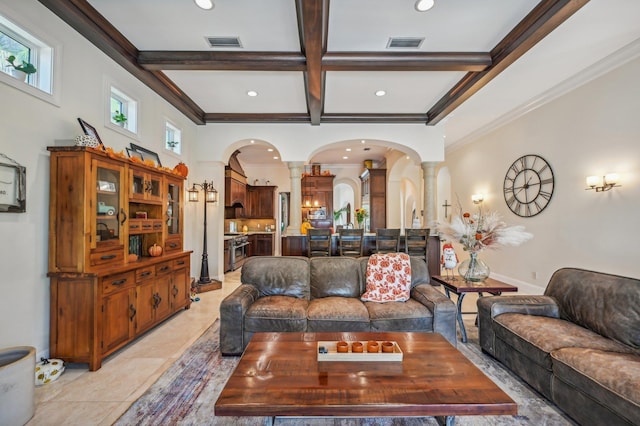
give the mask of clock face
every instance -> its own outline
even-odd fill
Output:
[[[505,201],[509,208],[517,215],[523,217],[531,217],[537,215],[545,209],[549,202],[552,196],[554,188],[554,177],[553,172],[549,164],[541,157],[537,155],[525,155],[516,160],[509,168],[505,176],[503,188]]]

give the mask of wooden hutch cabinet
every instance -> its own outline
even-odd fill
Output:
[[[333,226],[333,187],[334,175],[313,175],[302,177],[301,181],[302,203],[302,219],[308,218],[311,224],[315,228],[329,228]],[[316,213],[323,210],[324,208],[324,217],[319,217]]]
[[[183,178],[171,173],[162,171],[93,149],[73,147],[48,147],[51,153],[50,168],[49,246],[50,308],[50,355],[68,362],[88,363],[91,371],[99,370],[103,358],[179,310],[190,307],[190,252],[183,251]],[[164,248],[162,255],[150,258],[148,248],[155,244]],[[136,260],[129,258],[130,253],[139,255]]]
[[[368,210],[369,214],[369,228],[370,232],[375,232],[379,228],[386,228],[386,169],[367,169],[360,175],[361,182],[362,206]]]

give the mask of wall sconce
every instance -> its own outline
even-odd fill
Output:
[[[483,202],[484,198],[483,194],[473,194],[471,197],[473,203],[475,204],[479,204]]]
[[[585,190],[594,190],[597,192],[601,192],[608,191],[614,187],[621,187],[617,183],[619,179],[619,175],[616,173],[609,173],[601,178],[598,176],[590,176],[586,178],[587,187],[588,186],[590,187]]]
[[[204,224],[203,247],[200,278],[199,279],[198,284],[205,284],[211,282],[209,275],[208,266],[207,239],[207,204],[212,203],[217,203],[218,199],[218,191],[214,188],[212,183],[210,183],[205,180],[203,184],[192,183],[192,188],[187,190],[188,194],[188,200],[191,202],[198,202],[198,195],[200,190],[204,191],[205,195],[204,212]]]

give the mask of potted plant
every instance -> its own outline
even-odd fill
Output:
[[[12,74],[14,77],[23,81],[26,81],[29,74],[33,74],[37,71],[34,65],[28,62],[24,61],[17,65],[15,63],[16,58],[14,55],[10,55],[7,59],[7,62],[13,67]]]
[[[127,120],[127,117],[122,113],[116,110],[112,118],[114,121],[116,123],[121,126],[125,126],[124,125]]]

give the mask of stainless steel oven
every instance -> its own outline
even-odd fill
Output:
[[[242,266],[247,256],[248,247],[250,243],[247,235],[239,234],[233,236],[233,240],[232,238],[230,257],[231,269],[235,271],[237,269]]]

